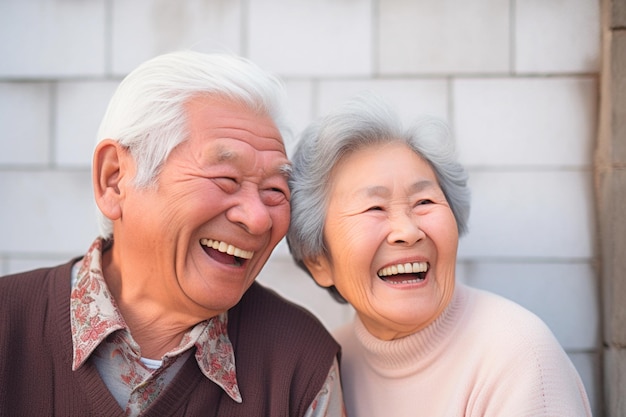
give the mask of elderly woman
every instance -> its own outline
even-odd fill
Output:
[[[351,417],[377,416],[588,416],[592,413],[578,373],[546,325],[534,315],[507,299],[457,283],[455,273],[458,239],[467,229],[470,201],[466,172],[456,160],[446,125],[435,121],[421,121],[413,129],[403,130],[392,111],[376,98],[367,96],[352,101],[305,129],[293,158],[291,225],[287,237],[293,259],[323,287],[327,287],[336,298],[347,300],[356,310],[354,321],[334,332],[343,349],[341,368],[347,411]]]

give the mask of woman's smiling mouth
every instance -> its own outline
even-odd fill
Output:
[[[383,281],[395,284],[404,284],[417,283],[422,281],[425,279],[428,268],[428,262],[414,262],[412,263],[402,263],[385,267],[378,271],[377,274]]]

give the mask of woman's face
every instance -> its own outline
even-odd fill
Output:
[[[325,286],[335,285],[339,292],[356,310],[367,329],[377,338],[389,340],[405,336],[423,328],[435,320],[448,304],[452,296],[455,283],[455,269],[458,240],[457,225],[452,211],[430,165],[403,143],[396,142],[363,148],[345,157],[332,171],[327,215],[324,236],[329,256],[305,261],[317,282]]]

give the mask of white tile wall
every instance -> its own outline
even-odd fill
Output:
[[[515,71],[519,73],[551,73],[595,72],[599,71],[600,45],[600,24],[599,1],[595,0],[562,0],[556,1],[534,0],[515,1]]]
[[[13,77],[17,78],[34,77],[96,76],[103,74],[105,54],[105,0],[75,1],[23,0],[2,0],[0,4],[0,41],[0,77]]]
[[[106,110],[107,104],[118,84],[118,81],[68,81],[58,83],[56,94],[57,101],[56,106],[55,142],[54,152],[56,165],[64,167],[76,167],[89,168],[91,164],[91,156],[97,140],[97,133],[102,116]]]
[[[594,242],[595,236],[593,216],[593,195],[590,173],[575,171],[539,171],[533,172],[499,171],[470,171],[470,185],[472,192],[472,206],[469,224],[470,232],[460,240],[459,256],[463,259],[480,258],[523,258],[568,260],[573,259],[590,261],[594,253]]]
[[[250,2],[247,36],[248,56],[269,70],[281,73],[286,76],[350,76],[369,75],[372,70],[372,56],[370,47],[372,36],[372,2],[368,0],[339,1],[333,0],[258,0]]]
[[[421,116],[431,116],[447,121],[449,115],[448,92],[448,82],[444,79],[375,79],[371,80],[355,80],[345,81],[333,80],[320,82],[319,91],[319,98],[317,102],[316,117],[329,111],[334,107],[339,105],[349,98],[364,91],[372,91],[381,96],[395,108],[403,122],[407,124]]]
[[[2,204],[0,204],[0,237],[0,253],[36,255],[72,253],[77,254],[84,253],[93,239],[97,236],[97,227],[95,221],[95,204],[92,197],[90,173],[86,171],[0,171],[0,188],[2,195]]]
[[[2,274],[6,275],[35,269],[48,267],[65,264],[72,258],[82,255],[78,251],[61,255],[55,255],[35,256],[28,254],[20,254],[21,258],[13,257],[6,262],[6,267],[2,269]]]
[[[290,155],[296,143],[299,134],[313,118],[314,114],[313,112],[314,82],[309,80],[290,79],[285,82],[288,104],[287,106],[292,128],[292,136],[285,139],[285,144],[287,149],[288,155]]]
[[[457,140],[457,146],[462,162],[470,166],[590,166],[593,155],[593,141],[597,128],[594,114],[597,103],[597,87],[595,77],[570,77],[566,78],[537,78],[457,79],[453,83],[454,124]]]
[[[222,51],[241,53],[241,0],[200,0],[168,1],[136,0],[132,1],[120,0],[112,0],[113,7],[112,32],[112,69],[115,74],[126,74],[142,62],[156,55],[180,49],[193,49],[203,51]]]
[[[19,83],[0,83],[0,126],[2,130],[0,137],[0,165],[4,164],[9,165],[31,164],[44,165],[49,162],[49,145],[50,139],[49,130],[51,118],[51,86],[44,82],[21,82]]]
[[[243,54],[286,79],[290,112],[296,134],[312,119],[359,90],[374,89],[397,107],[404,122],[425,113],[451,121],[462,160],[469,167],[473,200],[469,235],[460,241],[458,278],[509,297],[537,313],[553,330],[580,371],[596,411],[600,409],[598,331],[599,311],[593,262],[595,242],[591,164],[596,127],[599,42],[599,0],[251,0],[136,0],[131,2],[122,0],[1,0],[0,9],[0,51],[0,237],[0,274],[60,263],[85,250],[97,233],[88,168],[96,132],[109,95],[121,76],[146,59],[171,49],[228,50]],[[293,264],[283,241],[258,279],[308,308],[331,329],[351,319],[352,309],[338,304]]]
[[[452,73],[502,73],[510,70],[510,5],[508,0],[474,0],[470,1],[448,0],[387,0],[378,2],[380,18],[378,32],[378,41],[379,57],[377,61],[379,71],[384,74],[405,74],[410,73],[429,74]]]

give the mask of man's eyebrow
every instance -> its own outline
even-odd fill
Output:
[[[279,166],[277,170],[279,173],[288,178],[290,178],[293,170],[291,162],[287,162]]]
[[[240,156],[238,153],[229,149],[220,149],[215,156],[215,161],[219,163],[220,162],[236,161]],[[272,171],[283,176],[287,178],[290,178],[293,170],[292,163],[289,161],[276,166]]]
[[[237,153],[227,149],[220,149],[216,156],[217,163],[218,162],[230,161],[236,159],[237,159],[238,155]]]

